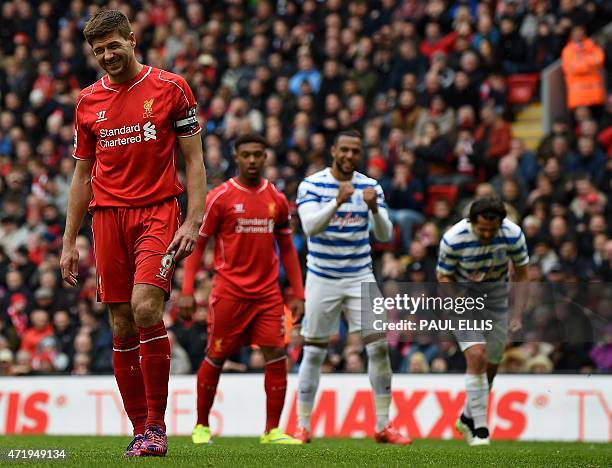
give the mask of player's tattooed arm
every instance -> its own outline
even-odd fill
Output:
[[[188,256],[193,252],[198,238],[198,231],[202,221],[204,210],[204,205],[206,193],[206,176],[203,159],[203,155],[201,135],[199,133],[189,137],[179,138],[179,145],[185,161],[186,169],[186,186],[188,198],[188,203],[186,217],[184,222],[176,232],[173,240],[167,249],[168,253],[174,252],[176,262]]]
[[[76,246],[76,238],[90,202],[93,195],[91,185],[91,172],[93,164],[93,160],[82,160],[80,159],[76,161],[75,170],[71,184],[63,243],[60,265],[62,279],[71,286],[77,286],[78,277],[78,263],[79,255]]]

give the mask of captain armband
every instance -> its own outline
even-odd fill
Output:
[[[199,128],[199,124],[196,115],[196,107],[194,106],[187,110],[186,116],[174,122],[173,125],[174,129],[177,134],[187,134],[191,133],[195,131]]]

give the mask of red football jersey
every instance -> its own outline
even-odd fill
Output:
[[[215,267],[216,273],[213,283],[213,294],[220,297],[231,297],[243,299],[255,299],[280,293],[279,280],[279,261],[275,241],[275,234],[290,235],[289,220],[289,211],[287,199],[267,180],[263,179],[261,185],[256,188],[243,186],[237,178],[233,178],[208,193],[204,218],[199,234],[208,237],[215,236]]]
[[[196,102],[191,90],[183,78],[175,74],[148,66],[143,66],[141,72],[131,80],[118,84],[112,84],[106,75],[80,93],[75,110],[75,140],[73,156],[77,159],[95,160],[92,172],[93,199],[89,208],[108,207],[145,206],[155,204],[182,193],[184,189],[178,178],[176,163],[178,152],[178,137],[186,137],[198,134],[201,130],[196,118]]]

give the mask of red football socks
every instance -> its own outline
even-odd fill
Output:
[[[287,377],[286,356],[267,363],[264,369],[264,383],[266,395],[266,433],[279,426],[280,419],[284,404],[287,384]]]
[[[158,425],[165,431],[164,416],[167,404],[170,363],[170,345],[164,324],[161,320],[159,323],[150,327],[139,327],[140,333],[140,364],[144,381],[148,413],[145,426]]]
[[[209,427],[209,414],[215,398],[218,383],[222,368],[213,364],[205,357],[198,370],[197,379],[197,423]]]
[[[120,339],[114,336],[113,341],[113,356],[114,372],[117,383],[123,402],[125,410],[133,426],[133,435],[144,434],[147,415],[147,404],[145,396],[145,386],[139,360],[139,337],[135,336],[130,338]]]

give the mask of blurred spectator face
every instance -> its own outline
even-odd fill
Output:
[[[433,94],[439,91],[440,87],[440,83],[439,78],[437,74],[432,72],[430,72],[425,75],[425,87],[428,94]],[[433,106],[433,99],[432,104]]]
[[[577,247],[574,241],[566,241],[561,244],[560,250],[560,256],[562,260],[567,261],[572,261],[576,259],[577,255]]]
[[[69,328],[70,324],[70,318],[68,312],[64,310],[59,310],[54,314],[53,319],[53,323],[55,330],[59,333],[63,333]]]
[[[92,343],[91,339],[89,335],[85,333],[80,333],[75,337],[74,344],[74,348],[76,353],[83,353],[87,355],[91,352],[92,348]]]
[[[491,106],[486,106],[481,110],[481,114],[480,112],[482,122],[486,125],[490,125],[494,123],[496,119],[496,115],[494,110]]]
[[[517,162],[515,158],[511,156],[506,156],[499,160],[498,170],[500,174],[503,178],[508,178],[513,177],[516,171],[517,166]]]
[[[600,215],[596,215],[591,218],[589,222],[589,230],[591,234],[607,233],[607,224],[604,216]]]
[[[515,25],[513,20],[510,18],[506,17],[501,20],[500,27],[501,33],[504,35],[509,35],[513,33],[515,29]]]
[[[567,225],[566,220],[560,217],[556,217],[551,220],[549,230],[550,234],[554,239],[558,239],[566,235],[567,235]]]
[[[413,91],[405,90],[401,92],[399,100],[399,106],[403,109],[410,109],[414,107],[416,103],[416,100],[415,95]]]
[[[252,369],[263,369],[265,365],[265,360],[262,352],[258,349],[253,349],[249,358],[249,368]]]
[[[18,271],[9,271],[6,276],[6,280],[7,286],[10,291],[16,291],[20,289],[23,285],[23,279],[21,273]]]
[[[346,365],[345,370],[350,373],[360,373],[364,372],[364,366],[363,361],[360,355],[356,352],[352,352],[347,355],[346,361]]]
[[[445,359],[444,359],[440,357],[437,357],[432,360],[431,367],[431,372],[438,373],[444,373],[448,371],[448,365]]]
[[[593,191],[593,187],[591,182],[589,178],[581,178],[576,180],[575,184],[576,192],[578,196],[584,197]]]
[[[596,136],[598,128],[595,120],[587,119],[580,123],[580,132],[581,136],[590,137],[592,140]]]
[[[299,70],[304,71],[308,71],[313,69],[314,67],[314,63],[310,54],[304,53],[302,53],[298,58],[298,66]]]
[[[278,146],[282,144],[282,131],[280,126],[271,126],[267,127],[266,138],[271,146]],[[219,155],[220,157],[220,152]]]
[[[313,151],[324,151],[326,146],[325,136],[321,133],[316,133],[311,136],[311,146]]]
[[[591,112],[589,108],[585,106],[579,106],[575,109],[574,113],[574,117],[577,123],[579,123],[587,119],[591,118]]]
[[[410,246],[409,251],[411,258],[415,261],[422,261],[426,256],[426,248],[423,243],[417,240],[413,240]]]
[[[434,41],[438,39],[440,36],[440,28],[439,24],[434,22],[429,22],[431,23],[427,23],[426,27],[425,32],[426,39],[430,41]]]
[[[470,51],[467,51],[462,54],[460,61],[460,65],[462,70],[469,74],[475,72],[478,67],[478,59],[475,53]]]
[[[404,75],[403,74],[401,88],[403,90],[407,90],[416,91],[418,83],[417,76],[412,73],[408,73]]]
[[[511,179],[504,181],[502,188],[502,198],[506,201],[511,202],[517,200],[520,194],[519,187],[515,180]]]
[[[575,42],[579,42],[583,41],[586,36],[585,28],[581,25],[576,25],[572,28],[571,35],[571,40]]]
[[[341,102],[339,98],[336,94],[327,94],[325,101],[325,112],[328,114],[336,114],[340,110],[342,106]]]
[[[275,86],[276,91],[280,94],[283,95],[287,94],[288,90],[288,78],[284,76],[281,76],[276,79]]]
[[[552,31],[549,23],[545,21],[541,21],[538,23],[537,30],[537,35],[540,37],[546,37],[550,35]]]
[[[472,127],[475,121],[475,114],[474,109],[470,106],[463,106],[458,109],[457,118],[458,123],[459,127]],[[471,139],[471,133],[468,131],[464,132],[459,132],[463,139],[467,140]]]
[[[36,290],[34,295],[37,307],[40,307],[46,309],[51,306],[53,302],[54,296],[53,290],[48,288],[40,288]]]
[[[558,159],[554,158],[549,158],[546,162],[543,170],[546,175],[553,180],[557,179],[561,175],[560,173],[561,167]]]
[[[491,32],[493,28],[493,24],[490,16],[488,15],[482,15],[478,17],[477,27],[477,31],[482,35],[485,36]]]
[[[594,150],[594,140],[589,137],[580,137],[578,141],[578,151],[582,157],[590,157]]]
[[[416,47],[413,41],[405,40],[400,43],[399,49],[399,53],[402,59],[406,60],[410,60],[416,57],[417,53]]]
[[[90,373],[90,366],[91,360],[88,354],[82,353],[77,353],[74,358],[73,374],[78,375],[86,375]]]
[[[438,219],[445,219],[449,217],[451,212],[451,208],[450,204],[447,200],[443,199],[438,199],[434,202],[433,209],[433,216]]]
[[[553,189],[551,181],[545,174],[542,173],[538,175],[536,185],[537,189],[540,191],[541,195],[549,195],[552,193]]]
[[[608,239],[606,234],[605,233],[601,233],[594,236],[592,245],[594,252],[598,253],[599,254],[605,259],[605,249],[606,243]]]
[[[563,158],[566,154],[568,150],[568,144],[567,139],[563,136],[557,136],[553,138],[552,148],[553,156],[557,158]]]
[[[459,90],[463,90],[467,88],[469,85],[469,78],[467,74],[466,73],[462,71],[458,71],[455,75],[454,83],[455,87]]]
[[[492,58],[494,55],[494,50],[492,45],[490,41],[484,39],[480,41],[479,48],[479,52],[481,56],[487,59],[488,58]]]
[[[430,121],[425,124],[424,131],[425,136],[431,140],[432,140],[438,137],[439,135],[438,127],[437,126],[433,121]]]
[[[409,362],[409,373],[429,373],[429,367],[425,357],[422,353],[416,352],[411,355]]]
[[[0,350],[0,375],[4,376],[8,376],[12,374],[13,352],[7,349]]]
[[[532,238],[536,236],[539,232],[541,227],[541,221],[534,216],[530,215],[525,218],[523,222],[523,229],[527,237]]]
[[[31,322],[34,329],[39,330],[44,330],[47,326],[49,322],[49,318],[48,313],[44,310],[37,309],[33,311],[30,317]]]

